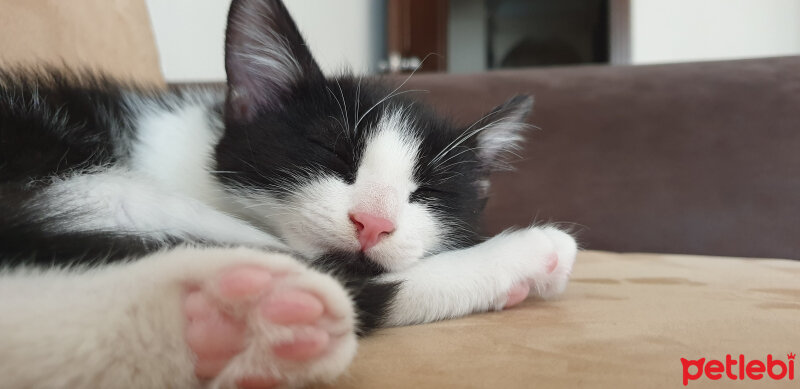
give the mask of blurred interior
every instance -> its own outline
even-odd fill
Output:
[[[361,74],[408,72],[417,68],[422,72],[474,73],[495,69],[590,64],[650,64],[800,55],[800,2],[793,0],[683,0],[661,1],[633,0],[359,0],[321,1],[285,0],[323,69],[331,73],[349,69]],[[147,0],[165,76],[169,82],[218,81],[225,78],[222,61],[225,18],[229,0]]]

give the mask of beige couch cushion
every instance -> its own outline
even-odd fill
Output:
[[[348,376],[337,382],[336,388],[501,388],[602,387],[617,388],[682,387],[682,358],[725,359],[726,353],[764,360],[769,353],[785,361],[787,352],[800,353],[800,262],[784,260],[753,260],[692,256],[586,252],[580,253],[569,289],[560,299],[546,302],[530,299],[514,309],[425,325],[383,330],[364,340]],[[717,382],[705,378],[689,383],[689,387],[730,386],[731,382],[724,377]],[[738,387],[751,387],[755,381],[738,381]],[[795,367],[796,381],[800,369]]]
[[[44,62],[78,68],[88,67],[101,70],[115,76],[147,83],[165,83],[160,70],[158,56],[146,6],[143,0],[0,0],[0,63],[7,65],[38,63]]]

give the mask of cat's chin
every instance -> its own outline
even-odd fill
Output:
[[[313,262],[315,267],[330,271],[338,276],[350,278],[373,277],[391,271],[372,258],[371,258],[363,252],[352,252],[337,250],[333,250],[317,257]]]
[[[291,239],[287,241],[290,247],[309,260],[335,273],[343,273],[354,276],[371,276],[403,270],[415,264],[425,253],[424,247],[416,241],[390,242],[383,242],[365,252],[358,250],[358,242],[353,245],[344,244],[340,245],[341,242],[325,242],[321,239],[313,244],[305,237],[298,239]]]

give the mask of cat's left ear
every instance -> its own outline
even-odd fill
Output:
[[[314,60],[296,25],[282,2],[278,0],[232,0],[227,23],[225,49],[225,64],[228,81],[228,93],[226,105],[226,118],[241,123],[251,121],[259,111],[276,111],[285,106],[292,87],[301,80],[313,80],[323,78],[322,72]]]
[[[494,109],[477,123],[473,126],[479,131],[476,137],[478,145],[477,150],[478,157],[487,171],[503,170],[508,168],[507,158],[520,148],[524,137],[524,131],[531,126],[526,124],[526,120],[532,109],[533,103],[533,97],[525,95],[518,95]]]

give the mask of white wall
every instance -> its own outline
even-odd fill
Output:
[[[225,21],[230,0],[147,0],[161,60],[162,69],[168,81],[207,81],[224,79],[224,37]],[[347,67],[358,73],[374,71],[384,44],[383,34],[376,32],[383,21],[383,2],[371,0],[284,0],[286,5],[305,37],[320,66],[327,72],[334,72]]]
[[[800,1],[796,0],[631,0],[630,6],[631,24],[630,36],[631,62],[635,64],[746,58],[800,54]]]

